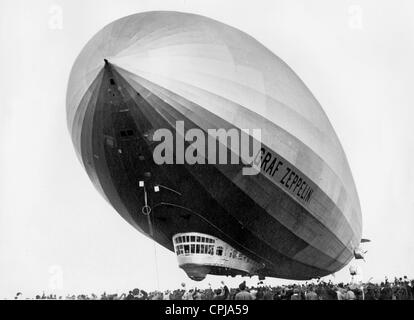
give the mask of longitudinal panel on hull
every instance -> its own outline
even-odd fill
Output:
[[[137,181],[144,179],[150,184],[165,184],[179,191],[181,197],[171,194],[152,194],[154,239],[172,251],[171,239],[176,233],[197,232],[215,235],[264,267],[263,274],[294,279],[305,279],[326,275],[338,270],[348,263],[361,239],[361,213],[354,183],[342,148],[324,112],[307,88],[286,64],[255,40],[240,31],[213,20],[195,15],[172,12],[149,12],[120,19],[106,27],[90,41],[77,59],[70,78],[67,103],[68,123],[75,146],[90,177],[98,189],[124,218],[141,232],[149,233],[147,217],[138,214],[144,204],[143,192],[137,186]],[[242,174],[243,165],[156,165],[152,158],[155,143],[148,138],[155,130],[165,128],[175,132],[176,121],[184,121],[185,130],[197,128],[208,134],[208,129],[262,129],[261,173],[247,177]],[[236,151],[228,148],[229,156]]]

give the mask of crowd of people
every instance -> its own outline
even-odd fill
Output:
[[[94,294],[70,295],[65,296],[47,295],[44,294],[36,296],[35,299],[62,300],[414,300],[414,280],[409,281],[406,276],[403,278],[396,278],[392,281],[386,280],[380,283],[359,283],[345,284],[343,283],[335,284],[331,281],[327,282],[321,281],[314,283],[297,284],[277,286],[267,286],[260,282],[255,286],[249,288],[244,280],[237,288],[229,288],[223,281],[220,288],[213,289],[212,287],[203,290],[195,288],[189,288],[183,283],[182,288],[171,291],[160,291],[146,292],[145,290],[135,289],[121,295],[104,293],[99,296]],[[18,299],[22,297],[20,291],[14,299]]]

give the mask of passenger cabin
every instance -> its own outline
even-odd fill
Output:
[[[207,274],[228,275],[254,275],[259,266],[259,264],[244,255],[223,241],[215,237],[205,234],[192,232],[194,233],[186,233],[176,234],[173,238],[174,249],[177,256],[179,267],[183,269],[191,279],[198,281],[203,280]]]

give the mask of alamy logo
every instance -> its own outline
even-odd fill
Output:
[[[240,164],[240,160],[245,166],[242,171],[242,175],[257,175],[260,171],[260,162],[254,161],[261,149],[261,129],[239,129],[233,128],[228,130],[222,129],[208,129],[207,132],[197,128],[193,128],[185,132],[184,121],[177,121],[175,131],[175,142],[174,135],[169,129],[159,129],[155,131],[152,140],[160,142],[153,151],[153,159],[157,165],[168,164]],[[185,150],[185,143],[189,144]]]

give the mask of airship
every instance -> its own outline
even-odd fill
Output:
[[[345,153],[327,116],[314,96],[292,69],[269,49],[247,34],[228,25],[200,15],[166,11],[152,11],[131,15],[112,22],[97,33],[83,48],[72,67],[67,90],[67,123],[77,156],[97,190],[127,223],[176,255],[179,267],[193,280],[203,280],[207,275],[272,277],[300,280],[318,278],[337,272],[351,261],[362,239],[362,218],[358,194]],[[207,147],[195,147],[195,141],[202,136]],[[240,149],[247,144],[252,158],[244,156]],[[228,135],[221,140],[212,134],[219,131]],[[217,161],[220,150],[227,161]],[[254,142],[261,142],[255,154]],[[256,172],[246,174],[249,167]],[[260,138],[252,133],[260,131]]]

